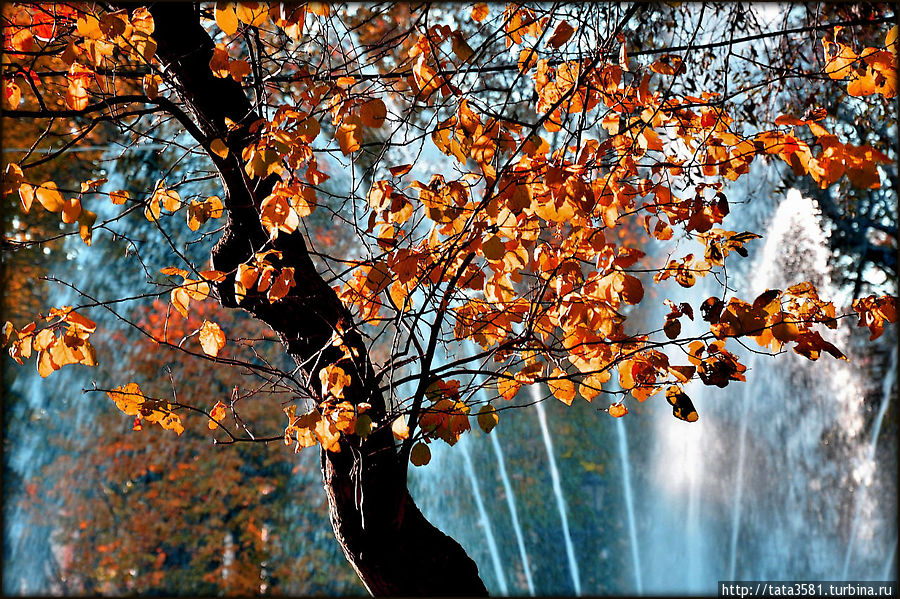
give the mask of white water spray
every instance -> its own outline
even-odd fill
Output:
[[[739,440],[739,447],[737,473],[735,479],[734,503],[732,512],[730,552],[728,580],[735,580],[738,542],[741,522],[741,512],[743,496],[744,469],[748,415],[748,407],[749,399],[745,393],[742,398],[741,426]]]
[[[630,463],[628,452],[627,439],[624,423],[620,417],[616,422],[619,450],[620,455],[627,515],[629,527],[630,541],[632,558],[636,589],[637,594],[643,594],[643,586],[636,525]]]
[[[458,445],[463,458],[465,470],[471,484],[480,520],[485,533],[485,537],[501,593],[504,595],[508,595],[508,588],[498,550],[489,518],[483,502],[480,486],[476,475],[467,444],[467,439],[462,439]]]
[[[892,547],[891,551],[885,564],[881,579],[887,581],[896,580],[897,572],[896,568],[892,568],[896,554],[897,546],[897,541],[895,541]]]
[[[535,592],[527,553],[524,544],[523,536],[519,520],[514,496],[505,466],[505,462],[501,447],[498,440],[498,434],[495,429],[489,436],[496,456],[499,469],[508,507],[510,512],[513,528],[522,563],[528,589],[530,595],[535,597]]]
[[[896,381],[897,361],[897,347],[892,350],[890,365],[887,370],[882,385],[882,399],[879,411],[874,421],[872,435],[866,459],[867,463],[874,469],[876,465],[876,452],[878,440],[884,417],[890,404],[893,387]],[[846,581],[858,531],[860,516],[861,497],[867,486],[867,481],[864,477],[860,482],[856,492],[853,521],[843,566],[842,578]]]
[[[501,478],[517,544],[526,580],[526,584],[530,595],[535,597],[535,591],[528,556],[525,548],[523,535],[519,520],[515,497],[506,469],[504,456],[498,438],[498,433],[495,428],[489,435],[496,458]],[[489,401],[485,390],[483,377],[477,376],[474,382],[480,388],[478,392],[484,402]],[[470,358],[473,353],[469,352]]]
[[[551,438],[544,408],[542,402],[539,385],[533,383],[529,389],[537,411],[542,434],[549,461],[552,487],[561,519],[564,540],[568,563],[576,596],[581,594],[581,588],[577,562],[574,552],[574,548],[569,531],[568,520],[565,502],[562,491]]]

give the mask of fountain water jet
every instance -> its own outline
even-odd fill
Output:
[[[732,513],[732,530],[731,537],[728,580],[736,580],[735,575],[737,555],[737,550],[741,520],[741,512],[743,493],[743,475],[746,446],[748,399],[746,393],[742,398],[741,431],[740,429],[738,463],[735,484],[734,501]]]
[[[464,463],[466,473],[471,485],[480,520],[485,532],[485,537],[491,557],[496,576],[503,596],[508,594],[508,588],[498,550],[489,518],[483,502],[481,491],[471,458],[467,444],[467,439],[462,439],[459,444]]]
[[[636,528],[633,492],[631,480],[631,473],[630,462],[628,454],[627,439],[624,423],[620,417],[616,422],[618,437],[619,454],[621,459],[623,482],[629,528],[631,550],[637,595],[643,593],[641,566]]]
[[[519,520],[514,493],[506,470],[504,456],[498,438],[498,433],[495,428],[489,435],[493,450],[496,457],[499,470],[518,548],[526,580],[526,584],[530,595],[535,597],[535,591],[528,556],[525,548],[523,535]],[[484,379],[480,376],[476,376],[473,382],[477,385],[480,398],[485,403],[489,402],[484,386]],[[470,348],[469,357],[474,355]]]
[[[891,551],[885,564],[881,579],[884,580],[896,580],[897,573],[896,568],[892,568],[896,554],[897,546],[897,541],[895,541],[892,547]]]
[[[575,594],[580,596],[581,590],[577,561],[575,557],[573,544],[570,535],[565,501],[563,496],[549,428],[547,422],[545,410],[542,403],[543,399],[540,394],[539,386],[533,383],[529,389],[537,411],[543,439],[547,453],[550,466],[551,481],[554,494],[560,515],[565,546],[569,567],[573,583]]]
[[[508,506],[510,513],[515,536],[522,563],[528,589],[531,596],[535,596],[535,591],[531,574],[528,556],[524,545],[524,541],[522,532],[518,517],[514,494],[506,471],[504,458],[498,438],[498,434],[495,429],[490,436],[493,449],[495,453]]]
[[[892,351],[890,364],[882,384],[882,401],[877,415],[874,422],[871,440],[866,458],[867,463],[871,464],[874,468],[875,464],[877,444],[884,417],[890,404],[893,387],[896,381],[897,359],[897,347]],[[854,513],[852,526],[844,561],[842,575],[842,579],[846,580],[858,531],[860,515],[860,504],[859,497],[864,493],[868,483],[864,477],[860,482],[856,492],[857,499],[854,503]]]

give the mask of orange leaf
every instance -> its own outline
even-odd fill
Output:
[[[55,183],[51,181],[43,184],[36,188],[35,193],[38,200],[45,209],[51,212],[58,212],[62,210],[65,204],[64,199],[58,191]]]
[[[237,18],[241,21],[253,27],[258,27],[266,23],[268,15],[268,7],[267,3],[259,2],[238,2],[234,10]]]
[[[360,149],[362,138],[361,131],[362,121],[360,117],[356,115],[346,115],[335,134],[335,138],[337,139],[342,152],[345,156]]]
[[[329,365],[319,371],[319,376],[322,387],[322,396],[332,396],[339,399],[343,398],[343,388],[351,384],[351,378],[341,367],[334,365]]]
[[[411,170],[412,166],[411,164],[407,164],[403,165],[400,165],[392,167],[389,170],[392,176],[399,177],[407,173]]]
[[[507,400],[512,400],[518,392],[521,386],[520,382],[514,379],[509,371],[504,372],[507,377],[497,379],[498,392],[500,396]]]
[[[372,128],[380,128],[384,124],[386,117],[386,107],[383,101],[377,98],[368,101],[360,107],[360,118],[363,125]]]
[[[559,368],[555,368],[551,373],[551,377],[547,382],[550,389],[555,397],[567,405],[571,405],[575,397],[576,391],[574,382],[565,378],[557,378],[555,381],[553,377],[564,377],[568,375]]]
[[[18,85],[13,82],[11,78],[6,78],[3,97],[3,103],[4,107],[11,110],[15,110],[21,101],[21,91]]]
[[[234,34],[237,30],[239,23],[236,15],[235,8],[233,3],[217,2],[215,9],[215,21],[221,30],[228,35]]]
[[[611,404],[607,411],[612,417],[619,418],[627,414],[628,414],[628,408],[623,404]]]
[[[224,159],[228,156],[229,148],[225,144],[220,138],[215,138],[210,144],[210,148],[213,153]]]
[[[226,342],[225,336],[218,324],[208,321],[204,321],[199,332],[199,341],[204,352],[209,356],[216,357],[221,349],[225,346]]]
[[[211,430],[215,430],[219,426],[217,421],[223,420],[226,415],[226,408],[225,404],[220,401],[218,401],[210,412],[210,417],[211,419],[208,423],[208,428]]]

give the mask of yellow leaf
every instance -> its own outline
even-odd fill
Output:
[[[5,82],[5,87],[3,97],[3,106],[10,110],[15,110],[21,101],[21,91],[18,85],[8,78]]]
[[[225,144],[219,137],[211,141],[210,147],[211,151],[218,156],[223,159],[227,157],[229,152],[229,148]]]
[[[506,377],[497,379],[498,392],[505,400],[512,400],[518,392],[521,386],[520,382],[514,379],[509,371],[505,372]]]
[[[55,182],[50,181],[44,183],[36,188],[36,196],[38,200],[45,209],[51,212],[58,212],[62,210],[65,203],[63,197],[58,191]]]
[[[106,393],[115,402],[117,407],[127,415],[137,415],[140,407],[146,399],[136,383],[130,383],[124,386],[118,387]]]
[[[173,305],[176,309],[183,317],[187,318],[190,299],[189,294],[182,288],[176,288],[171,293],[171,300]]]
[[[221,30],[228,35],[232,35],[236,32],[239,25],[234,3],[217,2],[215,9],[215,21]]]
[[[410,460],[413,465],[418,466],[423,466],[429,464],[431,457],[431,453],[429,448],[424,442],[417,442],[412,448],[410,454]]]
[[[42,351],[38,353],[37,367],[40,377],[45,378],[55,370],[56,370],[55,365],[52,363],[50,353],[47,351]]]
[[[154,32],[155,26],[152,15],[146,7],[139,7],[134,10],[131,19],[131,25],[133,26],[134,30],[148,36]]]
[[[78,217],[79,227],[79,234],[85,244],[90,246],[92,241],[92,228],[97,218],[97,214],[89,210],[83,209]]]
[[[547,381],[549,387],[554,396],[567,405],[571,405],[575,397],[576,391],[574,382],[568,379],[562,378],[558,380],[553,380],[553,377],[564,377],[568,375],[559,368],[555,368],[551,374],[551,379]]]
[[[268,4],[261,2],[238,2],[234,10],[237,18],[241,21],[253,27],[258,27],[266,23],[268,12]]]
[[[185,431],[179,416],[171,412],[167,412],[159,421],[160,426],[164,429],[168,430],[172,430],[178,435],[180,435]]]
[[[223,420],[226,414],[226,408],[225,404],[220,401],[218,401],[210,412],[210,417],[211,419],[208,423],[208,428],[211,430],[215,430],[219,426],[217,422]]]
[[[51,344],[55,342],[56,338],[52,330],[50,329],[42,329],[35,337],[33,344],[34,349],[37,351],[42,351],[48,348]]]
[[[189,295],[191,299],[198,301],[203,301],[207,299],[210,290],[208,282],[202,281],[197,281],[189,278],[185,278],[182,286]]]
[[[351,377],[339,366],[333,365],[329,365],[319,371],[319,376],[322,387],[322,396],[332,396],[339,399],[343,399],[343,389],[351,384]]]
[[[404,440],[408,438],[409,434],[409,428],[407,424],[405,416],[401,415],[394,420],[391,427],[394,436],[400,440]]]
[[[175,211],[180,207],[181,201],[180,195],[176,190],[165,188],[164,184],[160,184],[154,192],[151,202],[161,203],[166,210]]]
[[[579,393],[586,401],[590,402],[601,392],[603,383],[609,380],[610,376],[609,372],[603,372],[601,373],[596,373],[586,376],[579,385],[578,388]]]
[[[204,321],[199,332],[199,341],[204,352],[209,356],[216,357],[221,349],[225,346],[226,340],[224,334],[218,324],[208,321]]]
[[[486,434],[491,432],[498,423],[499,419],[495,408],[490,403],[483,406],[479,411],[477,418],[478,423],[480,427]]]
[[[340,453],[340,433],[334,424],[328,420],[323,418],[317,421],[315,425],[315,433],[323,449],[336,453]]]
[[[110,198],[111,202],[115,205],[120,205],[125,203],[130,197],[129,192],[122,190],[118,190],[110,193]]]

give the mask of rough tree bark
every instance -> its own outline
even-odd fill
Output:
[[[340,453],[322,452],[321,465],[334,533],[346,556],[372,595],[487,595],[476,566],[459,544],[429,523],[415,505],[406,487],[406,461],[400,462],[390,429],[384,426],[362,441],[342,440]],[[260,223],[257,209],[274,184],[274,177],[263,180],[247,177],[240,160],[242,149],[251,138],[248,128],[258,117],[247,95],[234,80],[214,78],[208,65],[215,45],[200,23],[196,5],[159,3],[149,6],[155,22],[156,53],[187,112],[172,111],[194,138],[206,149],[221,178],[228,217],[226,229],[212,254],[214,268],[229,272],[264,247],[268,239]],[[386,404],[377,384],[363,339],[354,329],[351,316],[315,268],[300,233],[279,236],[273,248],[282,252],[281,265],[295,267],[295,286],[287,297],[272,306],[263,296],[250,293],[238,304],[234,294],[234,274],[216,286],[223,306],[243,308],[275,330],[291,356],[319,392],[319,370],[341,359],[341,352],[330,344],[334,330],[344,331],[344,341],[356,355],[352,386],[344,390],[345,398],[353,403],[370,402],[373,421],[386,414]],[[230,151],[224,159],[209,151],[210,141],[223,138]],[[240,125],[229,132],[225,124],[226,116]]]

